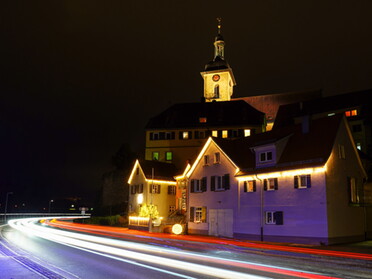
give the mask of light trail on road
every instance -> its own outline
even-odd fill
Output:
[[[52,241],[97,254],[133,264],[140,264],[132,261],[139,261],[141,266],[153,269],[180,277],[187,278],[194,278],[183,274],[163,269],[168,267],[172,270],[181,270],[188,273],[195,273],[216,278],[246,278],[250,279],[267,278],[267,273],[300,278],[310,278],[317,279],[336,278],[318,274],[305,272],[300,270],[282,268],[274,266],[226,259],[222,258],[208,256],[161,247],[156,247],[149,245],[102,237],[61,230],[50,228],[36,224],[42,218],[30,218],[9,221],[9,225],[13,228],[27,234],[37,236]],[[261,275],[247,274],[253,270]],[[240,271],[231,271],[231,266]],[[154,267],[154,265],[163,267],[162,269]],[[224,266],[224,268],[214,267],[219,265]],[[183,260],[172,259],[177,257]],[[149,253],[157,254],[151,256]],[[203,262],[201,264],[194,262]]]
[[[315,249],[307,247],[297,247],[285,245],[248,242],[239,241],[230,239],[217,239],[213,237],[207,237],[192,235],[183,235],[182,240],[198,242],[234,245],[247,248],[258,249],[273,250],[305,254],[309,254],[334,257],[372,261],[372,254],[358,253],[341,251],[329,250]],[[48,222],[48,225],[59,228],[90,233],[126,238],[126,237],[132,234],[123,230],[122,228],[94,225],[90,225],[58,221],[53,222]],[[175,235],[156,233],[156,238],[163,238],[176,239]],[[145,237],[149,235],[149,233],[136,231],[137,237],[141,236]]]

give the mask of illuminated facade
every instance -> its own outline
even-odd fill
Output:
[[[130,176],[128,180],[129,188],[129,215],[136,216],[145,217],[154,219],[158,222],[176,211],[176,181],[174,177],[177,173],[174,165],[153,161],[141,161],[137,160],[134,165]],[[146,206],[154,207],[159,216],[153,217],[155,216],[140,216],[141,207]],[[147,228],[147,222],[143,225]]]
[[[365,217],[363,207],[363,181],[367,177],[355,147],[345,117],[337,115],[312,121],[309,126],[304,123],[261,134],[248,138],[231,141],[210,138],[187,173],[189,193],[189,233],[204,234],[268,241],[307,243],[323,243],[327,244],[363,240],[365,236]]]
[[[233,88],[236,84],[236,82],[231,68],[225,59],[224,54],[225,43],[223,38],[221,34],[221,24],[219,20],[218,29],[218,33],[215,38],[214,47],[214,59],[205,66],[205,70],[201,72],[204,82],[204,97],[206,102],[219,101],[230,101],[231,97],[233,93]]]

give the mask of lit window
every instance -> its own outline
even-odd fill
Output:
[[[358,111],[356,109],[354,110],[345,111],[346,118],[347,117],[357,116],[358,115]]]
[[[263,152],[259,154],[260,163],[261,162],[263,162],[272,161],[273,157],[272,156],[272,152],[270,151],[268,152]]]
[[[200,117],[199,119],[199,123],[206,123],[207,122],[207,118],[205,117]]]
[[[196,207],[195,210],[195,217],[194,222],[198,223],[202,222],[203,218],[203,211],[202,207]]]
[[[264,190],[267,191],[271,191],[278,190],[278,179],[276,178],[271,178],[267,179],[264,179]]]
[[[214,154],[214,164],[219,164],[220,162],[220,154],[221,153],[217,152],[215,153]]]
[[[166,161],[172,161],[172,157],[173,153],[169,151],[165,153]]]
[[[222,138],[227,138],[228,136],[228,131],[227,130],[223,130],[222,133]]]
[[[153,152],[152,155],[152,160],[157,160],[158,162],[159,158],[159,152]]]
[[[207,208],[205,207],[190,207],[190,221],[192,222],[199,223],[206,222],[207,216]]]
[[[188,139],[189,137],[189,133],[187,132],[183,132],[182,135],[183,140],[184,139]]]
[[[255,180],[251,180],[249,181],[244,181],[244,192],[255,192],[256,190],[256,182]]]
[[[310,188],[311,186],[311,176],[309,175],[302,175],[298,176],[294,176],[294,187],[297,188]]]
[[[251,130],[249,129],[245,129],[244,132],[244,137],[249,137],[251,134]]]
[[[216,130],[212,131],[212,137],[218,137],[218,132],[219,131]]]

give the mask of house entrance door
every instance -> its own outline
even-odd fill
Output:
[[[209,235],[219,236],[232,237],[233,237],[233,209],[210,209],[209,212]]]

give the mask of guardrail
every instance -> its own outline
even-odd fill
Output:
[[[8,220],[13,219],[23,218],[38,217],[44,217],[63,216],[89,216],[92,214],[86,214],[88,213],[83,214],[79,213],[48,213],[42,212],[44,213],[9,213],[3,214],[5,213],[0,213],[0,224],[3,224],[7,222]]]

